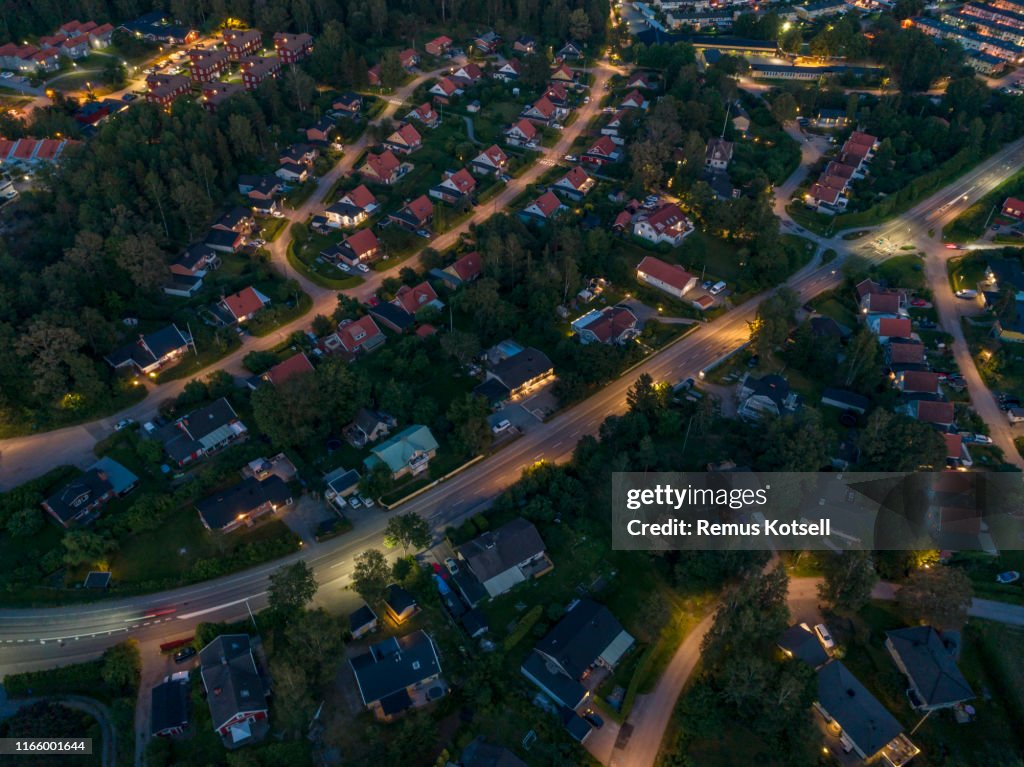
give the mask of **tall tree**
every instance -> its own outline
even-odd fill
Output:
[[[391,578],[391,570],[383,553],[377,549],[367,549],[356,556],[354,569],[352,577],[354,589],[366,603],[376,610],[382,606],[386,598],[388,586]]]
[[[966,620],[968,610],[973,599],[973,588],[970,578],[962,569],[943,566],[930,566],[915,571],[904,582],[897,593],[897,601],[906,614],[913,619],[940,629],[960,629]]]
[[[818,587],[819,596],[837,609],[853,613],[861,609],[871,597],[872,590],[878,579],[868,552],[853,550],[835,554],[824,553],[824,580]]]
[[[401,546],[404,554],[408,554],[409,548],[423,549],[430,545],[432,538],[430,528],[426,520],[415,512],[393,516],[389,521],[385,529],[385,543],[388,547]]]
[[[314,573],[306,562],[301,560],[292,564],[280,567],[271,574],[269,579],[270,583],[268,591],[268,606],[273,610],[282,612],[293,613],[303,609],[314,597],[318,588]]]

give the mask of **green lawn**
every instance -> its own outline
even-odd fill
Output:
[[[1024,573],[1024,551],[1003,551],[997,558],[980,552],[963,551],[954,555],[950,565],[964,569],[970,577],[977,597],[1019,604],[1024,604],[1024,589],[1021,585],[1021,581],[1011,584],[1000,584],[995,581],[995,576],[1001,572],[1013,570]],[[977,448],[972,445],[971,450],[973,455]]]
[[[897,256],[887,260],[878,265],[875,274],[877,279],[886,281],[889,285],[915,291],[919,291],[925,288],[926,282],[923,271],[923,261],[916,255],[907,254]]]
[[[858,316],[854,310],[851,302],[845,302],[839,298],[835,292],[831,291],[814,299],[811,304],[816,311],[825,316],[830,317],[838,323],[847,327],[852,331],[856,330],[858,323]]]

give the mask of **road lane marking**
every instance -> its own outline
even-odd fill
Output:
[[[265,595],[267,591],[262,592],[238,599],[233,601],[190,613],[176,616],[180,620],[185,620],[203,615],[237,605],[245,602],[250,599],[254,599],[261,596]]]

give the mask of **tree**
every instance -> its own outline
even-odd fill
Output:
[[[283,566],[274,571],[270,576],[270,584],[268,592],[268,606],[273,610],[290,613],[300,610],[310,602],[316,593],[318,586],[313,572],[306,562],[301,560],[290,565]]]
[[[417,550],[424,549],[430,545],[432,537],[429,525],[423,517],[413,512],[395,516],[390,519],[385,529],[385,545],[391,548],[395,546],[402,546],[404,554],[408,554],[409,548],[412,547]]]
[[[455,427],[455,438],[458,445],[467,455],[478,455],[484,452],[490,444],[492,437],[488,419],[490,408],[485,398],[468,392],[463,398],[453,401],[446,415]]]
[[[343,633],[338,619],[321,609],[302,611],[289,621],[288,643],[293,652],[294,659],[307,673],[310,679],[323,684],[333,677],[339,651],[343,644]]]
[[[309,691],[310,685],[303,667],[284,658],[276,658],[270,663],[274,681],[274,693],[276,701],[276,722],[288,733],[296,734],[302,731],[315,711],[315,706]]]
[[[819,596],[831,604],[833,608],[853,612],[860,610],[870,598],[873,587],[878,579],[868,552],[856,550],[851,550],[836,554],[824,554],[824,580],[818,587]]]
[[[104,681],[116,694],[134,693],[138,686],[141,672],[141,657],[138,644],[134,639],[128,639],[104,651],[101,674]]]
[[[387,588],[390,582],[390,568],[384,555],[379,549],[367,549],[356,556],[354,569],[352,577],[354,589],[366,603],[376,610],[382,606],[387,596]]]
[[[637,413],[649,417],[655,416],[666,404],[666,392],[658,387],[651,376],[644,372],[637,379],[627,393],[627,403],[631,413]]]
[[[41,530],[45,523],[41,510],[34,507],[27,507],[13,513],[7,522],[7,531],[14,538],[29,538]]]
[[[314,318],[311,326],[314,333],[317,337],[321,337],[326,336],[333,332],[336,328],[335,322],[323,314],[317,314]]]
[[[86,564],[94,565],[101,561],[116,545],[110,538],[95,532],[80,529],[70,531],[64,535],[62,542],[64,549],[64,563],[73,567]]]
[[[873,411],[859,440],[861,454],[860,465],[863,470],[892,471],[897,472],[912,471],[922,467],[944,468],[947,449],[942,435],[928,424],[880,408]]]
[[[480,353],[480,345],[479,338],[473,333],[469,331],[455,330],[442,336],[440,343],[443,351],[458,361],[460,365],[465,365]]]
[[[897,601],[908,617],[939,629],[960,629],[966,620],[968,610],[973,599],[973,588],[969,576],[959,568],[940,566],[927,566],[912,573],[897,592]]]
[[[751,325],[751,345],[758,354],[766,355],[783,343],[788,335],[791,320],[796,309],[799,305],[799,298],[791,288],[782,287],[772,296],[763,301],[758,309],[757,317]]]
[[[791,93],[784,91],[776,98],[772,104],[772,111],[773,115],[781,124],[795,119],[798,111],[798,106],[795,98]]]
[[[569,14],[569,36],[573,39],[584,43],[590,37],[592,30],[590,19],[587,13],[582,9],[577,8]]]

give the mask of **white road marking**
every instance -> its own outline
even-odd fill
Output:
[[[186,620],[191,618],[200,616],[240,604],[244,603],[248,599],[254,599],[267,593],[266,590],[237,600],[201,610],[186,614],[175,616],[180,620]]]

